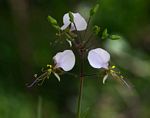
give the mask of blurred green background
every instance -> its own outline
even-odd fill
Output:
[[[64,14],[69,11],[77,11],[87,18],[89,9],[98,2],[91,0],[0,0],[0,77],[0,118],[75,118],[76,105],[78,94],[79,79],[73,77],[68,75],[62,75],[60,84],[53,75],[41,86],[35,86],[31,88],[27,88],[26,84],[32,82],[34,73],[40,73],[41,68],[45,66],[48,63],[52,62],[52,57],[59,51],[66,49],[66,44],[62,44],[54,43],[56,38],[55,35],[56,31],[50,26],[47,20],[47,16],[50,15],[58,19],[59,24],[62,25],[62,18]],[[150,96],[149,92],[150,88],[150,6],[150,0],[100,0],[100,8],[91,23],[101,26],[103,29],[107,27],[109,32],[113,34],[118,34],[122,36],[122,39],[118,41],[105,41],[99,44],[102,47],[106,48],[112,54],[112,62],[116,64],[123,74],[133,86],[132,90],[129,90],[113,80],[109,79],[104,86],[102,83],[102,78],[98,78],[94,76],[85,78],[82,111],[82,115],[88,118],[150,118]],[[79,69],[78,68],[79,62],[77,62],[74,70],[71,70],[75,73],[78,73]],[[87,65],[86,73],[88,73],[92,70],[90,66]]]

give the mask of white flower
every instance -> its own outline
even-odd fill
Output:
[[[69,13],[66,13],[63,17],[63,22],[64,24],[61,28],[61,30],[65,30],[69,25],[71,26],[70,30],[72,31],[76,30],[75,27],[76,26],[77,29],[78,30],[76,31],[81,31],[86,30],[87,26],[87,22],[85,20],[79,13],[72,13],[73,17],[74,15],[74,24],[73,23],[72,24],[69,17]],[[74,25],[75,24],[75,25],[74,27]]]
[[[95,48],[97,49],[91,49],[93,50],[89,51],[88,56],[88,60],[90,64],[93,68],[103,68],[108,69],[109,62],[110,58],[110,54],[105,50],[100,48]]]
[[[55,64],[55,68],[61,68],[65,71],[69,71],[74,67],[75,63],[75,56],[73,52],[71,51],[73,50],[65,50],[65,51],[57,53],[53,58],[55,62],[56,66]]]

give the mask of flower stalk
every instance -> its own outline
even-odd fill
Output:
[[[72,12],[66,13],[63,17],[63,26],[60,27],[57,22],[57,20],[50,16],[48,16],[48,20],[51,24],[51,25],[59,32],[55,34],[60,38],[60,42],[62,40],[62,36],[64,36],[65,42],[66,40],[71,48],[73,44],[78,53],[80,59],[79,86],[79,94],[78,98],[76,118],[81,118],[83,89],[84,81],[84,77],[98,75],[96,74],[85,75],[84,68],[84,62],[86,58],[87,58],[90,65],[92,67],[98,70],[103,69],[105,70],[105,74],[106,74],[103,79],[103,85],[110,74],[114,79],[121,81],[126,85],[128,86],[128,84],[123,80],[123,76],[118,73],[118,72],[114,70],[115,66],[110,67],[110,53],[105,50],[101,48],[95,48],[89,49],[87,48],[94,44],[90,43],[95,35],[98,36],[102,36],[98,38],[103,39],[107,39],[116,40],[120,38],[119,36],[115,35],[110,35],[106,28],[103,32],[99,32],[101,31],[99,26],[95,25],[93,28],[92,33],[89,32],[89,26],[93,15],[95,14],[99,7],[99,4],[96,4],[90,11],[88,22],[78,13],[74,13]],[[59,81],[60,83],[60,75],[67,73],[77,78],[76,74],[69,73],[68,71],[72,70],[75,64],[76,60],[74,53],[71,49],[67,49],[65,50],[57,53],[53,58],[53,60],[54,64],[50,65],[48,64],[46,69],[42,70],[43,75],[42,73],[39,77],[36,73],[34,77],[35,79],[32,84],[28,85],[28,87],[31,87],[36,84],[41,85],[42,85],[45,80],[49,78],[51,74],[55,74],[54,75]],[[41,114],[38,114],[39,118],[41,117]],[[39,105],[41,101],[39,97]],[[85,38],[87,34],[88,34],[87,38]],[[84,31],[85,32],[80,32],[80,31]],[[86,57],[85,55],[88,53]],[[39,108],[40,110],[40,105]]]
[[[84,77],[84,72],[83,67],[84,65],[83,60],[84,62],[83,58],[83,54],[82,53],[84,52],[81,51],[81,56],[80,61],[81,59],[80,72],[80,80],[79,93],[78,101],[77,114],[77,118],[80,118],[81,114],[81,110],[82,100],[83,89]]]

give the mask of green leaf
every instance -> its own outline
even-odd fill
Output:
[[[102,35],[102,39],[107,39],[109,35],[107,29],[107,28],[103,31]]]
[[[96,4],[90,11],[90,16],[93,16],[97,11],[99,7],[99,4]]]
[[[111,35],[110,38],[112,40],[117,40],[122,38],[118,35]]]
[[[97,35],[98,35],[100,31],[100,27],[96,25],[93,27],[93,32]]]
[[[72,13],[73,12],[69,12],[69,14],[70,22],[74,22],[74,17]]]

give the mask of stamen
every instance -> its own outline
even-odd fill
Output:
[[[112,69],[116,68],[115,64],[114,66],[113,64]]]
[[[52,65],[48,64],[47,63],[47,67],[52,68]]]

